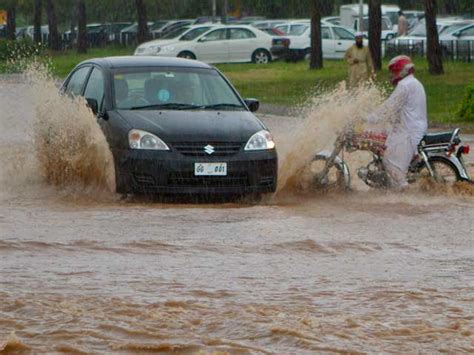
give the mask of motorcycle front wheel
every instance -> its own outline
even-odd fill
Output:
[[[323,176],[323,171],[329,157],[322,155],[316,155],[310,163],[309,168],[312,178],[312,187],[316,190],[332,190],[343,191],[349,189],[351,180],[349,170],[347,166],[343,161],[334,163],[329,169],[328,173]]]

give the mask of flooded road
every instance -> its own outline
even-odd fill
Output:
[[[54,188],[42,182],[32,143],[35,110],[25,94],[29,85],[0,79],[0,158],[2,177],[0,196],[0,350],[33,352],[136,353],[151,351],[185,353],[279,354],[342,353],[451,353],[474,352],[474,199],[470,191],[413,191],[403,194],[369,191],[358,186],[352,193],[314,196],[290,196],[266,199],[259,204],[237,203],[217,204],[167,204],[141,199],[122,200],[105,190],[71,187]],[[293,122],[263,117],[275,134],[277,143],[286,144]]]

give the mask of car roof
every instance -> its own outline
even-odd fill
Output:
[[[199,61],[179,58],[169,57],[139,56],[117,56],[113,57],[107,57],[90,59],[80,63],[80,65],[87,64],[95,64],[109,69],[124,68],[149,67],[178,67],[211,69],[213,67],[205,63]]]

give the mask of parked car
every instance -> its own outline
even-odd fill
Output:
[[[167,22],[163,25],[153,29],[150,31],[152,35],[153,38],[158,38],[162,37],[171,32],[181,27],[189,26],[193,24],[193,20],[172,20],[174,21],[169,21]]]
[[[339,26],[323,25],[321,28],[323,58],[330,59],[338,59],[343,58],[347,49],[355,43],[355,34],[343,27]],[[311,30],[308,26],[301,35],[295,36],[285,36],[279,39],[274,38],[271,51],[273,55],[295,61],[305,58],[309,58],[311,46],[311,40],[310,38]],[[283,40],[285,39],[289,40],[286,42]]]
[[[284,36],[285,34],[285,33],[276,28],[260,28],[260,30],[272,36]]]
[[[277,25],[274,27],[281,31],[286,35],[293,36],[298,36],[302,34],[303,34],[310,25],[310,22],[296,21],[290,21],[292,22],[288,22],[281,24]]]
[[[382,20],[381,24],[382,30],[381,37],[382,41],[387,41],[395,37],[398,34],[392,28],[392,24],[390,20],[387,16],[382,16]],[[359,26],[359,18],[355,19],[353,28],[354,32],[358,31],[363,33],[365,37],[368,37],[369,19],[368,15],[367,17],[363,17],[363,21],[362,26]]]
[[[68,95],[79,95],[85,97],[93,113],[97,115],[99,124],[103,130],[114,158],[117,193],[137,193],[210,194],[241,195],[253,193],[267,193],[275,191],[277,180],[277,154],[272,136],[266,127],[251,113],[258,109],[258,101],[254,99],[244,100],[226,78],[215,68],[198,61],[174,58],[143,57],[129,56],[86,60],[75,67],[62,85],[61,92]]]
[[[162,38],[147,42],[140,45],[136,48],[134,55],[156,55],[161,47],[163,46],[181,41],[190,41],[200,36],[216,26],[217,25],[197,25],[190,27],[188,26],[179,28],[172,32]],[[185,28],[184,32],[180,32]],[[176,36],[175,35],[176,33],[180,33]]]
[[[444,56],[449,58],[458,59],[466,58],[469,61],[474,60],[474,21],[469,21],[461,24],[451,26],[448,31],[445,31],[440,37],[440,41]]]
[[[264,20],[260,21],[256,21],[252,23],[252,27],[253,26],[260,29],[273,28],[277,25],[283,24],[284,23],[288,21],[286,20]]]
[[[424,56],[427,49],[427,41],[426,26],[424,21],[420,21],[420,23],[410,32],[406,36],[402,36],[391,39],[387,44],[387,51],[397,53],[404,53],[410,55],[417,55]],[[459,28],[457,26],[461,23],[463,27],[466,22],[456,19],[442,19],[437,22],[437,28],[440,39],[445,34],[449,33],[451,27]]]
[[[216,25],[207,31],[196,36],[191,36],[185,40],[181,38],[178,40],[169,41],[159,44],[146,45],[139,46],[135,52],[135,55],[149,55],[169,57],[179,57],[191,59],[197,59],[209,63],[243,62],[268,63],[272,58],[270,51],[273,37],[265,33],[254,27],[245,25]]]

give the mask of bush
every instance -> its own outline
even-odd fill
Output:
[[[474,121],[474,85],[471,85],[466,87],[466,93],[464,98],[461,104],[461,106],[458,114],[461,120],[466,121]]]
[[[20,39],[15,41],[9,40],[0,40],[0,61],[6,61],[24,58],[28,58],[39,54],[42,50],[41,44],[38,44],[29,39]]]

